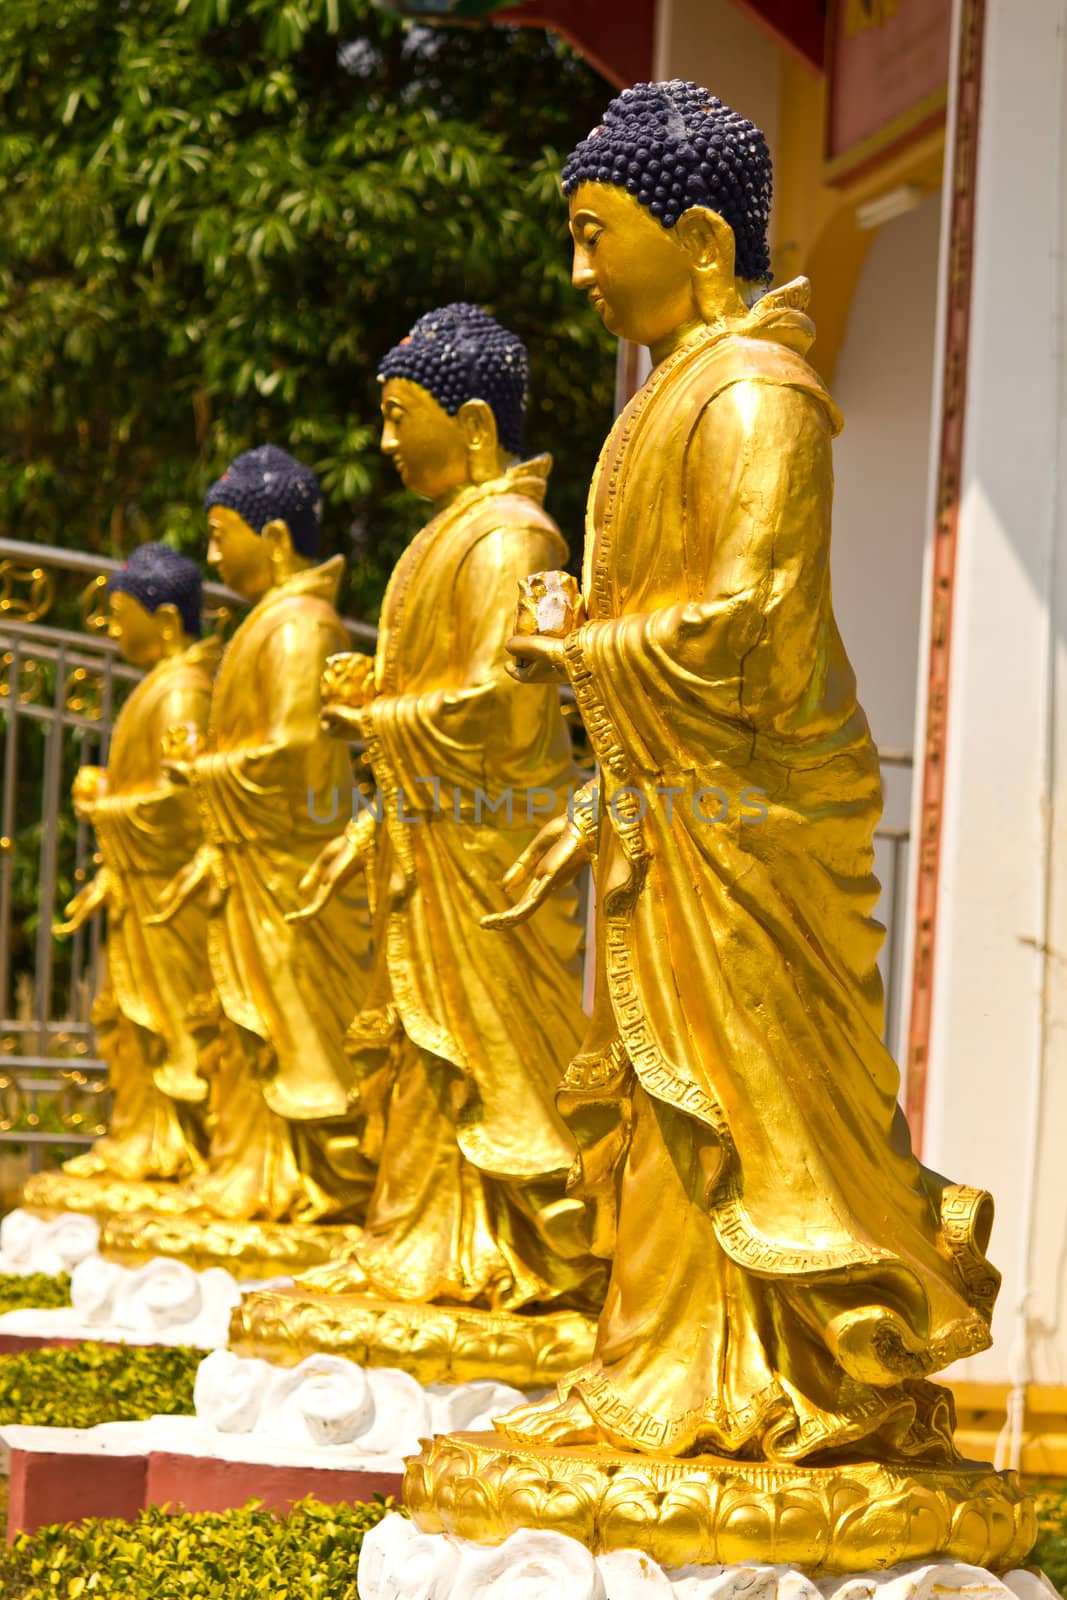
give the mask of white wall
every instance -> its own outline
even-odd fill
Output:
[[[966,1376],[1018,1382],[1067,1382],[1067,1158],[1067,1050],[1067,514],[1067,419],[1063,317],[1066,304],[1064,212],[1067,199],[1067,0],[988,0],[980,136],[971,334],[947,727],[946,778],[927,1106],[927,1162],[950,1176],[992,1188],[998,1209],[991,1254],[1004,1275],[991,1352],[966,1364]]]
[[[879,746],[910,750],[913,745],[923,572],[940,222],[940,196],[936,194],[879,229],[857,286],[833,384],[834,398],[844,415],[845,427],[835,444],[835,491],[832,574],[836,615],[859,682],[860,696]]]
[[[832,569],[835,610],[876,742],[883,751],[913,750],[926,528],[941,201],[937,194],[926,197],[919,207],[883,225],[874,240],[856,288],[832,389],[846,424],[835,445],[835,491]],[[887,1039],[896,1045],[907,988],[907,891],[910,845],[881,838],[876,845],[876,869],[884,890],[877,913],[890,930],[881,963],[887,986]],[[884,829],[906,829],[910,823],[912,771],[904,766],[884,765]]]

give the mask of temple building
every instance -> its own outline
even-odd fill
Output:
[[[887,809],[880,844],[889,1040],[901,1065],[903,1099],[925,1164],[994,1191],[998,1207],[991,1253],[1004,1275],[991,1350],[952,1370],[966,1441],[1028,1471],[1067,1470],[1067,1074],[1067,561],[1067,359],[1063,345],[1067,293],[1067,5],[1058,0],[742,0],[532,0],[507,10],[489,0],[393,0],[405,14],[552,27],[615,84],[679,77],[701,82],[765,130],[775,163],[774,280],[810,276],[817,336],[812,358],[847,420],[835,449],[834,580],[836,611],[883,761]],[[620,350],[620,395],[641,380],[643,351]]]

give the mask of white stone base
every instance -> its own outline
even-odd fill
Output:
[[[226,1346],[231,1311],[240,1303],[241,1285],[224,1269],[211,1268],[199,1273],[180,1262],[159,1257],[140,1268],[126,1268],[92,1253],[71,1269],[71,1306],[62,1309],[23,1308],[0,1315],[0,1334],[147,1344],[186,1345],[212,1350]]]
[[[17,1208],[0,1219],[0,1275],[26,1276],[37,1272],[52,1276],[71,1271],[80,1262],[97,1254],[101,1228],[93,1217],[76,1213],[66,1213],[49,1222],[28,1211]]]
[[[196,1420],[206,1439],[211,1435],[220,1441],[238,1436],[269,1450],[277,1445],[317,1451],[319,1459],[340,1454],[399,1458],[418,1452],[421,1440],[438,1433],[491,1427],[491,1419],[530,1399],[520,1391],[492,1381],[423,1387],[410,1374],[386,1368],[365,1368],[343,1358],[329,1355],[310,1356],[292,1369],[219,1349],[203,1361],[198,1371],[195,1388]]]
[[[365,1536],[358,1571],[358,1600],[875,1600],[1014,1600],[1060,1600],[1055,1589],[1041,1573],[1020,1569],[999,1578],[983,1569],[952,1562],[913,1563],[876,1572],[814,1579],[791,1567],[756,1564],[728,1567],[689,1567],[667,1571],[638,1551],[616,1551],[596,1558],[578,1541],[547,1530],[515,1533],[499,1546],[490,1547],[442,1534],[423,1534],[402,1514],[391,1514]]]

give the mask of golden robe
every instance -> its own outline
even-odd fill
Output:
[[[343,1047],[345,1028],[365,996],[369,966],[369,917],[364,899],[340,894],[314,923],[292,925],[284,917],[302,904],[296,888],[349,805],[354,781],[348,751],[319,727],[319,686],[325,660],[349,643],[334,604],[343,564],[339,558],[299,573],[270,591],[251,611],[228,645],[212,700],[207,752],[192,767],[213,886],[207,939],[212,975],[226,1025],[223,1051],[215,1051],[214,1072],[219,1115],[207,1172],[190,1185],[203,1204],[229,1218],[360,1220],[373,1175],[359,1148],[362,1128],[352,1106],[351,1075]]]
[[[569,1070],[561,1100],[582,1145],[586,1191],[619,1208],[617,1244],[594,1362],[571,1383],[609,1440],[626,1449],[800,1460],[877,1436],[881,1452],[951,1454],[951,1399],[923,1376],[986,1345],[998,1277],[983,1255],[992,1213],[988,1195],[949,1185],[916,1162],[897,1102],[898,1070],[882,1042],[883,994],[876,959],[884,931],[874,919],[873,833],[882,808],[878,759],[833,615],[829,568],[832,440],[841,419],[804,355],[813,337],[802,280],[768,295],[732,327],[703,330],[666,359],[620,417],[606,444],[592,485],[583,587],[588,619],[566,641],[568,670],[602,769],[603,798],[597,866],[598,997],[589,1037]]]
[[[374,865],[375,971],[368,1005],[349,1030],[349,1054],[368,1083],[387,1065],[390,1087],[379,1175],[356,1256],[368,1290],[401,1300],[475,1303],[499,1310],[547,1302],[586,1305],[602,1291],[603,1267],[587,1253],[584,1204],[564,1196],[564,1183],[576,1148],[554,1105],[561,1067],[578,1044],[583,1026],[576,893],[558,895],[525,926],[503,935],[480,928],[480,917],[510,904],[500,884],[512,861],[548,817],[565,808],[575,775],[556,688],[519,686],[508,674],[505,641],[512,630],[520,579],[566,560],[564,541],[541,505],[550,462],[544,458],[517,465],[498,481],[467,489],[420,532],[394,569],[383,604],[375,669],[376,696],[361,719],[382,808]]]
[[[200,904],[190,903],[165,927],[148,922],[162,888],[197,849],[200,835],[195,799],[184,789],[171,786],[162,771],[165,735],[176,724],[190,725],[202,737],[207,727],[212,678],[219,658],[219,640],[210,637],[158,662],[136,686],[116,718],[104,788],[85,808],[94,829],[102,860],[108,920],[106,983],[94,1004],[93,1018],[101,1051],[108,1063],[113,1105],[108,1134],[65,1168],[76,1176],[106,1172],[125,1179],[173,1178],[198,1166],[205,1135],[202,1113],[208,1087],[198,1071],[198,1047],[185,1019],[189,1003],[210,983],[205,912]]]

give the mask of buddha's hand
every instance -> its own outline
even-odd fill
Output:
[[[299,909],[286,914],[285,920],[290,923],[307,922],[318,916],[340,888],[366,868],[373,845],[375,822],[372,813],[365,811],[348,823],[343,833],[329,842],[300,881],[298,888],[306,902]]]
[[[69,937],[76,933],[113,895],[115,887],[112,876],[105,867],[75,896],[64,906],[64,921],[53,923],[52,935],[62,938]]]
[[[563,639],[539,635],[515,634],[506,643],[506,648],[515,660],[506,669],[511,677],[522,683],[555,683],[568,681]]]
[[[81,821],[91,821],[94,804],[105,794],[107,786],[106,770],[95,766],[84,766],[77,772],[72,787],[72,798],[75,814]]]
[[[161,763],[161,769],[166,778],[174,785],[183,787],[191,785],[194,771],[194,762],[181,759],[164,759]]]
[[[509,910],[484,916],[480,921],[483,928],[500,930],[513,927],[528,919],[553,892],[570,884],[595,852],[594,838],[574,820],[561,815],[548,822],[519,856],[503,880],[503,888],[511,896],[520,896]]]
[[[519,581],[519,596],[514,633],[506,645],[516,662],[507,669],[520,682],[565,682],[567,677],[563,647],[564,641],[585,618],[583,599],[576,578],[564,571],[555,570],[534,573]]]
[[[323,730],[332,735],[351,739],[362,737],[360,713],[375,697],[374,658],[357,652],[342,652],[327,658],[320,683],[321,712],[320,719]]]
[[[161,925],[170,921],[186,904],[206,887],[212,890],[208,905],[213,909],[221,900],[219,877],[220,863],[214,846],[204,844],[200,847],[194,856],[168,884],[160,897],[154,913],[145,920],[152,925]]]

